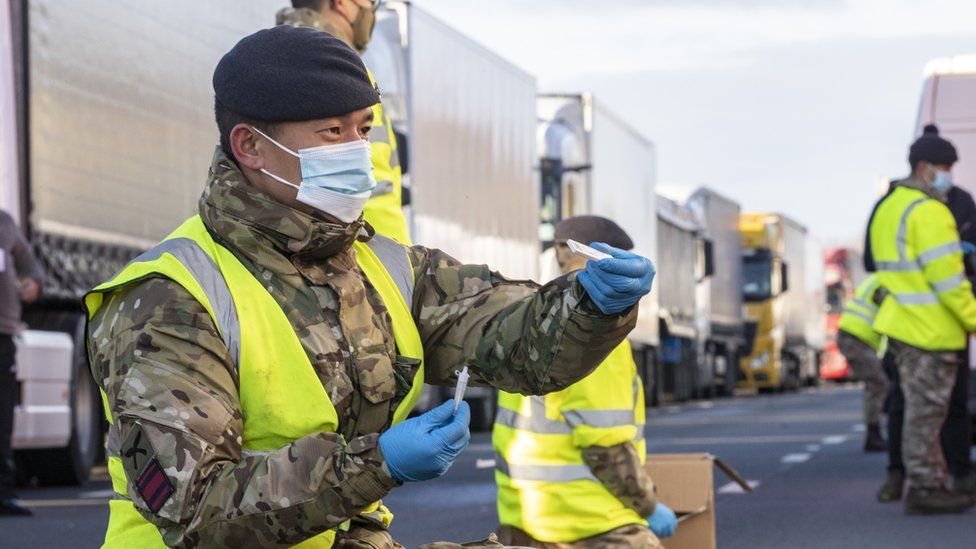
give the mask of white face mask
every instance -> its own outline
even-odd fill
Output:
[[[284,151],[300,159],[302,179],[300,184],[294,184],[262,168],[261,172],[284,184],[298,189],[297,200],[347,223],[352,223],[359,218],[376,185],[370,154],[370,144],[365,140],[301,149],[297,153],[282,145],[258,129],[252,127],[253,130]]]

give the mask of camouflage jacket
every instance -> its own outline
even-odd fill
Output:
[[[627,507],[633,510],[641,517],[650,517],[655,510],[657,499],[655,486],[643,465],[636,446],[631,441],[608,447],[593,446],[582,449],[583,460],[597,479],[602,483],[604,487]]]
[[[104,390],[115,424],[109,438],[121,442],[120,454],[156,458],[174,487],[163,505],[147,505],[135,487],[136,466],[123,457],[131,497],[142,514],[160,529],[166,544],[180,546],[289,545],[338,526],[395,487],[378,446],[378,434],[389,427],[394,407],[405,395],[410,364],[398,359],[388,313],[357,264],[350,246],[355,239],[368,239],[371,231],[361,222],[345,228],[281,205],[252,186],[231,160],[218,150],[198,209],[207,227],[267,287],[292,324],[339,417],[339,432],[308,435],[276,451],[244,456],[242,450],[243,414],[238,395],[238,371],[209,314],[184,288],[165,278],[148,278],[110,294],[88,325],[91,373]],[[636,312],[608,318],[597,311],[572,274],[540,287],[530,281],[511,281],[481,265],[463,265],[438,249],[408,248],[416,282],[412,310],[425,350],[425,382],[453,386],[455,370],[468,363],[474,383],[526,394],[541,394],[566,387],[591,372],[634,327]],[[384,526],[359,518],[375,531]]]

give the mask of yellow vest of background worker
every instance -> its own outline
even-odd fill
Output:
[[[629,342],[625,341],[589,376],[564,390],[543,396],[526,396],[501,392],[499,398],[499,408],[493,432],[493,444],[497,454],[498,511],[501,524],[519,528],[541,542],[571,542],[601,534],[628,524],[646,525],[646,519],[624,505],[597,480],[584,462],[581,448],[593,446],[611,446],[630,441],[634,443],[642,460],[647,452],[644,438],[645,408],[643,388],[636,371]]]
[[[846,303],[838,325],[839,329],[855,337],[876,350],[880,347],[882,337],[873,327],[874,321],[878,311],[878,306],[875,302],[875,293],[880,289],[880,284],[876,275],[871,275],[856,289],[854,298]]]
[[[243,454],[277,449],[312,433],[337,431],[338,416],[285,314],[262,285],[230,251],[215,243],[200,218],[195,216],[186,222],[156,247],[132,262],[110,281],[96,288],[84,298],[89,320],[102,304],[104,295],[150,276],[164,276],[178,283],[207,309],[238,366],[240,398],[244,419]],[[398,352],[406,356],[423,359],[423,347],[403,293],[390,273],[405,274],[401,269],[411,269],[402,247],[377,236],[369,244],[355,243],[357,260],[368,280],[377,290],[390,313]],[[109,471],[117,497],[110,502],[110,515],[104,547],[130,548],[165,547],[159,531],[137,511],[131,499],[117,444],[109,434]],[[419,398],[423,378],[422,365],[407,396],[394,412],[393,423],[403,422]],[[327,548],[332,546],[336,532],[328,531],[303,542],[298,547]],[[389,523],[393,515],[378,502],[362,513]],[[113,423],[104,391],[102,396],[109,422]],[[398,251],[403,257],[393,257]],[[400,276],[397,280],[413,278]]]
[[[372,127],[369,133],[369,140],[371,151],[370,157],[374,169],[373,173],[377,183],[371,198],[367,203],[364,210],[364,218],[378,234],[391,238],[406,246],[412,245],[409,233],[407,221],[402,208],[402,174],[396,140],[392,125],[383,108],[382,103],[371,106],[374,117]],[[372,73],[367,70],[371,82],[376,86]]]
[[[880,204],[869,229],[878,280],[888,293],[879,310],[874,325],[877,331],[898,341],[926,350],[960,350],[966,347],[966,333],[976,330],[976,301],[964,271],[961,246],[954,218],[946,206],[921,191],[900,185]]]

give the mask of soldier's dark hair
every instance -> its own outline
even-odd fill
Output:
[[[263,122],[254,120],[234,112],[223,106],[219,101],[215,101],[215,117],[218,128],[219,134],[220,147],[225,154],[236,162],[237,160],[233,153],[229,140],[230,133],[237,124],[245,124],[253,126],[273,137],[277,135],[278,125],[274,123]]]
[[[326,0],[292,0],[292,4],[293,8],[297,9],[304,8],[308,8],[317,11],[321,11],[323,4],[325,4]]]

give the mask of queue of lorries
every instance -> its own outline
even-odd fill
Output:
[[[653,292],[641,302],[638,324],[630,339],[652,403],[731,393],[735,388],[790,389],[817,381],[818,356],[824,346],[825,300],[820,247],[800,223],[778,214],[744,213],[739,203],[706,187],[657,185],[652,128],[635,129],[588,93],[539,94],[534,77],[407,1],[384,2],[365,60],[381,86],[383,102],[396,130],[407,192],[405,202],[415,242],[444,249],[462,261],[487,263],[507,276],[545,280],[554,276],[553,226],[570,215],[595,214],[615,219],[634,239],[636,251],[655,260],[658,272]],[[246,34],[271,24],[281,1],[177,0],[155,3],[109,0],[0,0],[0,42],[0,205],[20,222],[48,274],[44,300],[24,313],[29,328],[19,337],[18,376],[22,386],[13,435],[22,473],[44,483],[84,481],[102,446],[101,401],[87,371],[79,297],[194,212],[216,142],[210,74],[220,55]],[[490,427],[496,400],[489,390],[471,388],[474,427]],[[428,405],[446,396],[427,390]]]

